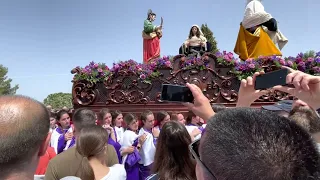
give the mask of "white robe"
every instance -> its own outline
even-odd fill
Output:
[[[152,134],[146,131],[142,128],[141,128],[139,132],[139,136],[140,136],[146,133],[147,135],[146,140],[142,146],[142,147],[139,153],[141,157],[141,161],[140,159],[139,164],[143,164],[144,166],[148,166],[152,164],[154,162],[154,158],[156,149],[154,143],[153,144],[153,139],[154,139]]]
[[[122,144],[122,141],[124,132],[124,128],[122,127],[118,128],[120,127],[116,127],[114,128],[117,136],[117,142],[120,144]]]
[[[130,147],[139,136],[140,135],[138,135],[132,131],[130,130],[126,130],[123,134],[121,146],[120,151],[121,151],[126,148]],[[125,164],[126,160],[126,159],[128,155],[126,155],[123,157],[122,164]]]
[[[189,134],[191,134],[193,131],[194,130],[199,128],[197,126],[187,125],[185,126]],[[201,137],[201,133],[195,137],[194,138],[193,142],[194,141],[199,140]]]

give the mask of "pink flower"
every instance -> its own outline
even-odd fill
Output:
[[[293,66],[293,62],[289,60],[288,62],[287,60],[287,64],[290,68],[291,67]]]
[[[140,66],[138,69],[138,72],[141,72],[142,70],[142,68]]]
[[[119,68],[119,64],[115,64],[114,66],[115,67],[113,68],[117,70]]]
[[[280,59],[279,62],[281,65],[285,65],[286,63],[284,59]]]
[[[246,63],[252,63],[254,61],[252,60],[254,59],[250,58],[246,60]]]
[[[98,64],[94,64],[94,66],[96,69],[99,65]]]
[[[170,61],[166,61],[165,64],[168,68],[169,67],[171,66],[171,62]]]
[[[228,54],[227,52],[227,56],[228,56],[230,60],[233,59],[234,59],[234,57],[233,53],[229,52]]]
[[[251,63],[248,65],[249,68],[254,69],[255,68],[255,64]]]
[[[100,73],[104,71],[100,68],[98,68],[98,72],[100,72]]]
[[[141,74],[140,77],[140,79],[144,80],[145,78],[146,80],[146,75],[145,74]]]
[[[314,60],[314,58],[310,57],[306,60],[309,62],[313,62]]]

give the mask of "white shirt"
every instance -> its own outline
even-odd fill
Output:
[[[109,173],[100,180],[126,180],[127,174],[126,176],[126,171],[124,167],[125,166],[120,164],[117,164],[113,165],[113,166],[109,168]]]

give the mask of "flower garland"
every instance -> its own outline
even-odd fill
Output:
[[[248,59],[244,61],[234,57],[233,53],[224,51],[215,53],[217,59],[217,63],[233,68],[231,72],[240,80],[252,76],[255,72],[263,70],[267,67],[275,67],[272,69],[280,69],[282,65],[314,75],[320,75],[320,52],[311,55],[300,53],[295,57],[290,57],[284,58],[276,56],[260,57],[256,59]],[[103,63],[90,62],[85,68],[77,67],[79,71],[74,77],[75,82],[76,81],[86,80],[95,83],[104,81],[124,70],[128,72],[136,73],[141,81],[145,83],[151,83],[153,79],[158,78],[161,74],[159,69],[168,68],[172,68],[173,64],[173,57],[165,56],[155,60],[148,64],[137,63],[135,60],[121,61],[118,63],[114,63],[112,68],[110,69]],[[180,68],[184,70],[195,69],[204,70],[208,68],[210,62],[208,57],[199,58],[193,57],[182,57],[179,62]]]

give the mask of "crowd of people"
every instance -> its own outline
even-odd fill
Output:
[[[277,86],[269,90],[254,90],[255,77],[263,72],[257,73],[253,76],[241,81],[237,108],[227,108],[220,105],[212,106],[197,85],[187,84],[195,98],[194,103],[185,103],[190,111],[186,117],[181,113],[169,113],[162,111],[155,114],[150,111],[144,111],[139,118],[130,113],[123,114],[119,111],[104,109],[97,113],[85,108],[78,109],[73,113],[72,120],[67,112],[63,110],[59,111],[56,117],[51,117],[47,108],[42,104],[30,98],[22,96],[0,96],[0,179],[46,179],[50,180],[63,179],[81,179],[85,180],[98,179],[159,180],[196,179],[200,180],[223,179],[286,179],[320,179],[320,156],[319,151],[320,135],[320,120],[316,109],[320,109],[320,77],[289,69],[291,73],[287,76],[287,82],[295,87]],[[250,108],[251,103],[271,90],[278,90],[291,94],[296,98],[291,105],[291,109],[281,106],[281,103],[256,109]],[[55,118],[57,126],[50,126],[50,119]]]

